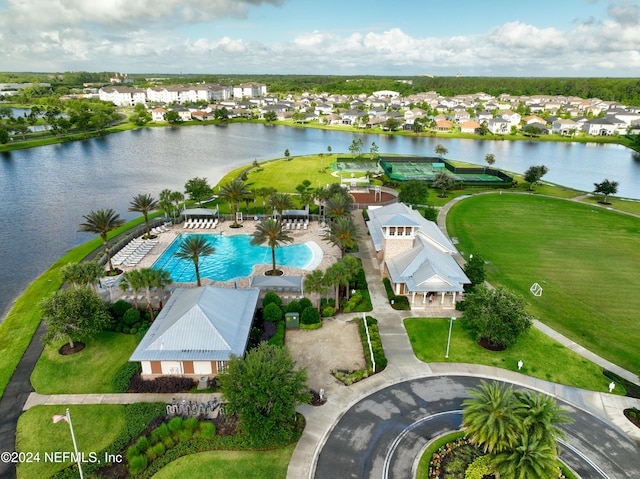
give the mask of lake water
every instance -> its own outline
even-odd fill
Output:
[[[633,159],[633,151],[620,146],[570,143],[493,141],[372,135],[325,130],[251,124],[234,124],[221,126],[207,125],[178,128],[166,127],[129,131],[100,138],[0,154],[0,318],[4,318],[14,299],[40,274],[67,250],[95,237],[90,234],[76,232],[83,215],[100,208],[113,208],[126,220],[138,215],[127,211],[131,198],[138,193],[150,193],[156,196],[164,188],[182,191],[187,180],[196,176],[207,177],[212,185],[217,183],[225,173],[239,166],[282,156],[287,148],[292,156],[325,152],[330,145],[333,153],[346,152],[354,138],[363,138],[365,152],[375,140],[381,154],[395,153],[400,154],[432,155],[438,143],[448,148],[447,158],[482,164],[487,153],[494,153],[497,168],[523,173],[530,165],[543,164],[550,168],[545,180],[588,191],[605,178],[619,181],[619,196],[640,198],[640,162]]]

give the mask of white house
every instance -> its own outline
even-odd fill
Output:
[[[243,289],[233,289],[208,286],[193,288],[180,288],[175,291],[130,357],[129,361],[140,361],[142,368],[142,377],[149,379],[164,375],[187,377],[214,376],[224,369],[227,361],[234,355],[239,356],[244,355],[260,292],[259,288]]]
[[[570,119],[563,119],[559,118],[552,122],[552,132],[556,134],[565,135],[572,135],[578,132],[580,128],[578,123]]]
[[[384,276],[390,278],[395,294],[408,296],[413,306],[453,308],[463,292],[463,286],[471,282],[453,257],[458,251],[436,224],[423,218],[421,214],[402,203],[396,203],[381,207],[369,207],[368,212],[370,220],[366,223]]]
[[[250,82],[237,85],[233,87],[233,98],[253,98],[267,95],[267,88],[265,84],[254,82]]]
[[[144,89],[125,87],[104,87],[99,90],[99,100],[110,102],[118,106],[133,106],[139,103],[146,104],[146,95]]]

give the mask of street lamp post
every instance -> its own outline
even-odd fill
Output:
[[[452,331],[452,325],[456,318],[455,317],[451,317],[450,320],[450,324],[448,336],[446,352],[445,358],[448,359],[449,355],[450,343]]]

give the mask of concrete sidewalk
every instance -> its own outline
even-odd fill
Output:
[[[362,398],[393,384],[422,377],[451,375],[472,376],[505,381],[547,393],[591,414],[600,419],[615,426],[632,438],[640,445],[640,430],[624,417],[623,408],[640,407],[640,400],[599,392],[589,391],[553,383],[505,369],[473,364],[449,363],[424,363],[415,357],[402,320],[407,317],[430,317],[429,310],[396,311],[389,305],[381,278],[379,267],[370,241],[360,241],[357,256],[362,260],[374,310],[369,314],[377,319],[383,345],[388,362],[387,368],[380,373],[340,390],[329,398],[324,405],[319,407],[304,405],[298,409],[306,418],[306,428],[290,460],[287,479],[313,478],[317,458],[329,433],[345,412]],[[635,382],[637,377],[590,352],[536,320],[534,326],[552,338],[586,358]],[[354,219],[363,232],[365,225],[361,214],[355,213]],[[438,224],[443,229],[447,208],[439,216]],[[452,310],[446,315],[459,316],[459,312]],[[442,311],[432,313],[442,317]]]

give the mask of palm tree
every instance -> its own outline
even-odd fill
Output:
[[[234,222],[232,227],[239,227],[236,216],[239,208],[239,203],[247,197],[249,193],[244,182],[239,179],[224,184],[220,193],[220,197],[232,204]]]
[[[265,205],[268,198],[269,198],[276,193],[277,193],[277,189],[273,187],[262,187],[254,190],[254,194],[262,198],[262,204],[263,212],[265,212]]]
[[[495,455],[492,462],[495,471],[500,477],[516,479],[545,478],[558,477],[557,455],[556,448],[550,443],[529,437],[527,434],[522,434],[517,438],[513,448]]]
[[[173,254],[180,259],[190,260],[194,263],[197,282],[197,286],[201,286],[201,281],[199,271],[199,258],[202,256],[209,256],[215,253],[215,248],[209,244],[206,238],[201,235],[195,235],[191,236],[188,236],[182,240],[178,251]]]
[[[70,263],[63,266],[60,270],[62,277],[63,283],[70,283],[75,288],[85,287],[89,285],[94,286],[98,285],[100,280],[105,274],[104,267],[95,261],[86,261],[88,262],[74,263]]]
[[[109,208],[90,212],[88,215],[83,216],[85,223],[81,223],[79,229],[80,232],[88,232],[100,235],[110,272],[113,274],[114,270],[110,254],[107,236],[107,233],[123,225],[125,222],[114,210]]]
[[[330,222],[330,227],[329,234],[322,239],[340,248],[341,252],[341,257],[344,257],[346,249],[354,247],[361,236],[358,228],[351,217],[352,216],[346,216],[342,217],[339,217]]]
[[[335,287],[335,305],[336,309],[339,309],[339,296],[340,286],[346,286],[348,289],[349,282],[351,278],[351,273],[344,262],[338,261],[340,262],[335,263],[327,269],[324,275],[324,281],[325,285]]]
[[[141,274],[139,270],[130,270],[123,273],[119,286],[122,291],[132,290],[133,294],[133,299],[135,308],[138,309],[138,301],[137,294],[139,290],[143,288],[143,279]]]
[[[138,212],[143,214],[145,222],[146,228],[146,232],[148,238],[150,235],[150,229],[148,220],[148,216],[150,212],[158,208],[158,201],[149,194],[139,194],[134,196],[130,203],[128,211],[133,212]]]
[[[548,442],[554,444],[558,438],[564,438],[564,432],[557,427],[558,424],[569,424],[573,420],[567,415],[568,411],[562,408],[557,406],[556,401],[551,397],[542,393],[516,391],[515,394],[516,401],[514,410],[519,419],[523,433],[528,435],[533,440]]]
[[[271,248],[272,256],[272,274],[277,276],[275,249],[283,243],[289,243],[293,242],[293,238],[287,235],[283,230],[281,221],[268,218],[267,220],[258,224],[254,233],[250,245],[266,244]]]
[[[156,271],[154,268],[153,284],[154,287],[158,288],[159,292],[159,309],[163,308],[164,289],[168,286],[174,282],[171,277],[169,271],[161,269]]]
[[[326,201],[325,213],[328,217],[332,218],[339,217],[350,214],[349,207],[353,200],[350,195],[338,194],[334,194]]]
[[[473,399],[465,400],[462,425],[466,428],[466,433],[474,444],[483,448],[485,452],[495,454],[512,449],[518,432],[518,419],[514,410],[514,395],[511,386],[507,387],[504,383],[493,382],[489,384],[483,381],[480,388],[470,390]]]
[[[162,208],[165,213],[165,219],[168,220],[170,215],[173,204],[171,199],[172,191],[169,189],[163,189],[159,195],[159,204],[160,208]]]
[[[293,208],[293,203],[292,199],[290,195],[285,193],[274,193],[269,199],[269,205],[275,209],[281,217],[284,210]]]
[[[178,191],[173,191],[170,196],[170,200],[175,203],[176,209],[179,213],[180,211],[180,202],[184,201],[184,194]],[[175,215],[174,218],[175,220]]]
[[[151,289],[155,284],[155,270],[150,268],[143,268],[138,271],[141,284],[141,288],[145,290],[145,294],[147,302],[147,306],[150,316],[150,320],[153,321],[154,319],[154,313],[152,303],[151,293]]]
[[[322,295],[327,291],[326,285],[325,285],[322,270],[316,269],[310,273],[305,276],[303,286],[304,286],[304,290],[310,293],[317,293],[318,295],[317,309],[320,313],[320,307]]]

